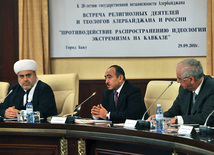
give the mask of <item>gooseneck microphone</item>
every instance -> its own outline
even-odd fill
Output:
[[[80,110],[82,105],[87,101],[94,96],[95,96],[96,92],[95,92],[80,104],[77,106],[76,106],[71,115],[72,116],[67,116],[66,122],[64,123],[75,123],[75,119],[81,118],[77,116],[74,116],[74,112],[78,110],[79,112]]]
[[[138,120],[136,124],[135,128],[140,129],[150,129],[150,122],[145,120],[144,121],[146,113],[148,113],[148,112],[151,108],[158,100],[165,92],[173,83],[173,81],[170,82],[170,83],[165,89],[159,96],[151,105],[146,111],[143,115],[142,120]]]
[[[7,97],[13,92],[13,89],[11,89],[2,102],[4,102]],[[4,118],[0,116],[0,122],[3,122],[4,120]]]
[[[166,88],[160,95],[152,104],[146,111],[143,116],[142,119],[143,121],[144,119],[146,114],[151,108],[158,100],[165,92],[173,83],[173,81],[170,82],[170,83]]]
[[[199,132],[203,135],[213,134],[214,132],[214,128],[212,128],[208,126],[207,127],[207,123],[209,119],[214,112],[214,109],[208,116],[205,121],[204,125],[200,125],[199,128]]]
[[[4,99],[3,101],[4,103],[4,101],[13,91],[13,89],[11,89]]]
[[[0,117],[0,122],[3,122],[4,120],[4,119],[1,115]]]
[[[204,126],[207,126],[208,118],[209,120],[210,116],[214,113],[214,109],[208,116],[206,119],[206,122],[205,120]]]
[[[85,100],[80,104],[77,106],[76,106],[71,115],[72,116],[73,116],[75,111],[80,110],[82,105],[87,101],[94,96],[95,96],[96,92],[95,92]]]

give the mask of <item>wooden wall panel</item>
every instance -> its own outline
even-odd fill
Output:
[[[13,70],[13,65],[18,59],[18,1],[16,0],[0,0],[0,81],[7,81],[5,82],[13,83],[17,81],[17,77]]]

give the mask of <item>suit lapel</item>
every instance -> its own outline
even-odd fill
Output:
[[[198,95],[197,96],[194,108],[193,109],[192,115],[193,114],[195,114],[197,110],[198,109],[200,104],[202,104],[202,99],[203,101],[204,96],[206,96],[206,92],[205,90],[204,92],[202,87]]]
[[[114,91],[110,91],[109,94],[110,92],[109,99],[109,103],[113,103],[109,105],[109,108],[113,110],[117,109],[115,107],[114,95]]]
[[[185,104],[185,105],[184,109],[185,107],[184,111],[185,109],[185,114],[188,115],[190,114],[191,110],[192,99],[192,95],[191,91],[187,91],[186,94],[187,92],[187,98],[186,96],[187,101],[185,102],[188,104]]]
[[[117,109],[121,109],[119,108],[123,105],[121,104],[124,103],[123,101],[125,97],[125,95],[127,84],[126,85],[127,81],[126,80],[120,92],[117,104]]]
[[[207,77],[204,77],[204,81],[203,82],[200,90],[198,95],[197,96],[195,106],[194,106],[192,114],[195,114],[197,110],[198,109],[200,104],[202,104],[202,101],[205,96],[206,96],[207,92],[206,93],[206,88],[209,87],[206,83],[207,79]]]
[[[121,109],[120,108],[122,105],[124,98],[124,94],[122,93],[120,93],[117,104],[117,109]]]
[[[16,109],[22,109],[23,107],[23,98],[25,93],[21,87],[20,87],[18,91],[16,92],[16,96],[13,97],[13,100],[15,104],[16,102],[16,107],[15,105]]]

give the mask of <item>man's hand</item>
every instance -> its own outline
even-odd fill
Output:
[[[151,118],[154,117],[155,117],[155,115],[151,115],[147,120],[147,121],[151,121]]]
[[[178,123],[176,117],[172,117],[174,118],[170,118],[170,124],[177,124]],[[155,117],[155,115],[151,115],[147,120],[147,121],[151,121],[151,118],[154,117]]]
[[[93,106],[91,110],[91,113],[93,117],[98,118],[99,118],[100,108],[100,106],[98,104],[97,106]]]
[[[91,112],[92,116],[96,118],[99,118],[106,119],[106,115],[108,112],[101,104],[100,105],[94,106],[92,107]]]
[[[175,117],[171,118],[171,124],[177,124],[177,121]]]
[[[100,116],[99,117],[103,119],[106,119],[106,115],[108,112],[102,105],[101,103],[100,106]]]
[[[13,118],[17,117],[17,114],[19,110],[15,109],[15,106],[11,107],[8,107],[10,108],[6,109],[5,113],[5,117],[8,118]]]

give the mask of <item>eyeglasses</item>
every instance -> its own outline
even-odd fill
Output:
[[[179,81],[183,81],[188,79],[190,77],[181,78],[177,77],[178,82]]]

